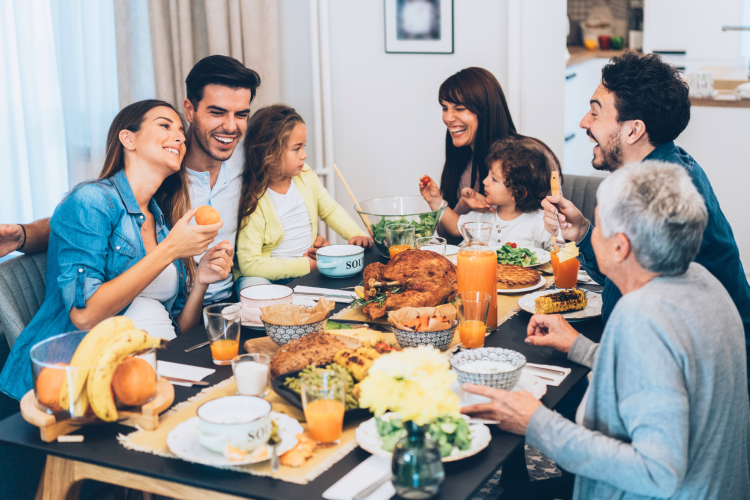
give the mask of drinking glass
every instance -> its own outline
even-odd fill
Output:
[[[576,286],[577,282],[578,273],[580,269],[580,263],[577,258],[571,258],[562,262],[559,261],[559,254],[557,251],[553,253],[551,251],[551,259],[553,270],[554,282],[555,288],[566,289],[574,288]]]
[[[203,309],[204,317],[204,322],[210,345],[213,362],[218,365],[230,365],[239,352],[239,341],[241,326],[241,303],[220,303],[207,306]]]
[[[386,243],[389,249],[390,258],[401,252],[415,247],[415,225],[408,223],[392,223],[386,226]]]
[[[459,334],[462,345],[467,348],[478,348],[484,345],[486,330],[486,324],[490,301],[493,297],[485,292],[468,291],[460,292],[457,296],[456,303],[458,311],[459,327]]]
[[[441,255],[445,255],[446,251],[446,239],[441,237],[421,237],[416,240],[417,249],[424,250],[432,251],[437,253]]]
[[[232,361],[232,365],[233,373],[236,385],[236,394],[264,397],[269,393],[270,383],[270,356],[265,354],[257,353],[248,353],[235,357]]]
[[[339,443],[342,431],[345,408],[346,388],[346,381],[332,369],[305,376],[301,379],[301,395],[305,417],[311,437],[321,445],[335,445]]]

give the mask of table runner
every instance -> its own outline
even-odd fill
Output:
[[[161,416],[159,428],[151,432],[141,429],[126,435],[120,434],[117,440],[127,449],[176,459],[180,459],[171,453],[167,445],[167,436],[177,425],[195,416],[197,409],[202,403],[216,398],[235,394],[236,388],[233,377],[211,387],[205,389],[195,396],[184,402],[179,404]],[[327,470],[356,447],[355,431],[362,420],[345,422],[340,444],[330,448],[317,448],[314,454],[303,467],[295,468],[282,465],[276,473],[271,473],[270,460],[256,464],[221,467],[258,476],[266,476],[297,484],[306,484]],[[302,411],[291,405],[272,390],[266,398],[272,405],[273,411],[286,414],[300,421],[306,432],[307,428]]]

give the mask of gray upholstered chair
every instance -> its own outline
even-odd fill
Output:
[[[564,181],[561,189],[564,197],[569,200],[582,212],[585,217],[593,223],[596,204],[596,192],[600,183],[604,180],[605,177],[584,176],[570,175],[564,175]]]
[[[39,309],[44,301],[47,255],[45,251],[44,253],[25,255],[10,259],[0,263],[0,326],[6,337],[9,347],[13,346],[15,340]]]

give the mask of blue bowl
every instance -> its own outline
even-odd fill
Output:
[[[323,275],[336,278],[349,277],[362,272],[364,265],[364,248],[354,245],[331,245],[317,249],[317,267]]]

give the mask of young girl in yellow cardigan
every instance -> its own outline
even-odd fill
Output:
[[[242,175],[242,189],[239,209],[235,264],[233,270],[237,293],[248,286],[267,283],[284,284],[317,268],[315,255],[316,249],[329,244],[317,231],[319,218],[350,243],[369,249],[374,242],[329,194],[316,175],[305,162],[306,125],[300,115],[291,107],[281,104],[276,104],[258,110],[249,121],[244,141],[245,159]]]

